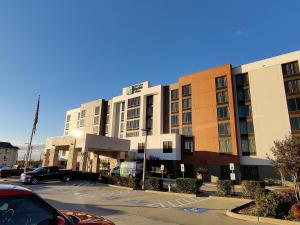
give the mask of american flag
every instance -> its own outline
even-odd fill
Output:
[[[37,124],[38,122],[39,110],[40,98],[40,94],[38,98],[37,108],[35,114],[35,116],[33,126],[33,133],[35,133]]]

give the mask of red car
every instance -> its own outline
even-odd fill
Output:
[[[114,223],[102,217],[85,213],[78,212],[64,211],[59,211],[35,194],[30,190],[19,186],[9,185],[4,185],[0,184],[0,224],[11,225],[114,225]]]

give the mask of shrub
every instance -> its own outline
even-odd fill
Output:
[[[101,178],[102,178],[102,182],[105,183],[115,185],[123,186],[128,187],[135,188],[139,187],[139,185],[140,179],[138,178],[120,177],[116,176],[102,175]]]
[[[255,198],[255,193],[257,189],[265,189],[265,185],[264,181],[242,181],[242,192],[244,197],[247,197],[253,199]]]
[[[290,207],[290,203],[285,201],[287,200],[280,195],[280,194],[272,192],[269,192],[268,194],[262,195],[260,199],[257,199],[256,206],[256,215],[258,216],[269,217],[282,218],[288,215],[289,213]]]
[[[149,182],[151,186],[152,189],[158,191],[163,189],[163,180],[161,178],[151,177],[150,179],[149,177]]]
[[[187,193],[197,193],[202,185],[202,180],[198,180],[194,178],[177,178],[176,180],[175,178],[176,188],[178,192]]]
[[[231,194],[232,182],[231,180],[218,180],[217,183],[217,195],[222,196],[226,196]]]

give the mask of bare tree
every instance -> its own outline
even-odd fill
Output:
[[[274,142],[274,146],[271,149],[273,156],[268,156],[268,157],[272,162],[275,168],[278,170],[282,177],[286,176],[291,177],[292,180],[296,198],[299,204],[300,200],[300,184],[299,180],[300,170],[300,139],[290,134],[291,135],[287,136],[283,140]]]

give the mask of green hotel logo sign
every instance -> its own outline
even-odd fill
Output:
[[[139,92],[140,92],[143,87],[143,83],[141,83],[139,84],[133,85],[126,88],[126,94],[129,95]]]

